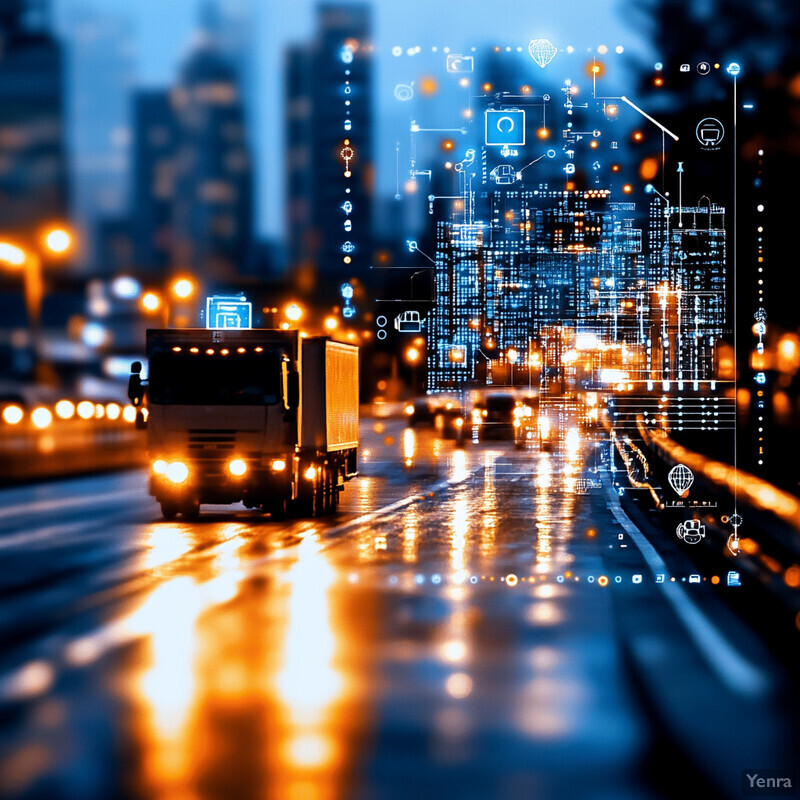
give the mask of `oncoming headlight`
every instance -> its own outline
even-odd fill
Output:
[[[160,475],[164,475],[167,467],[167,462],[162,459],[158,459],[152,463],[152,471],[156,474]]]
[[[182,462],[178,461],[167,464],[165,471],[165,475],[168,480],[175,484],[181,484],[187,480],[189,473],[188,467]]]
[[[228,463],[228,469],[231,474],[236,477],[242,477],[247,471],[247,465],[245,461],[241,459],[234,459]]]

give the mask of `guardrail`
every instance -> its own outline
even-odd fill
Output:
[[[133,406],[114,403],[97,403],[87,400],[76,403],[69,400],[62,400],[52,406],[41,404],[27,410],[16,404],[6,404],[0,412],[0,483],[15,483],[32,480],[133,467],[146,463],[146,448],[144,434],[135,427],[136,411]]]

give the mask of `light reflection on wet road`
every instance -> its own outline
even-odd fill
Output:
[[[335,517],[276,524],[251,512],[211,507],[198,523],[162,522],[138,472],[3,492],[0,545],[6,579],[0,606],[0,703],[0,783],[4,795],[28,798],[279,798],[283,800],[431,797],[616,798],[660,796],[645,775],[655,737],[652,723],[632,693],[618,642],[611,593],[585,580],[606,570],[605,551],[619,534],[603,495],[576,493],[592,448],[574,433],[555,452],[515,451],[505,442],[457,449],[426,431],[404,430],[400,421],[365,422],[361,478],[348,484]]]

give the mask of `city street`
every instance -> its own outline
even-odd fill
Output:
[[[0,796],[21,798],[273,798],[285,800],[336,798],[654,798],[687,794],[737,797],[743,770],[794,767],[794,691],[783,668],[723,603],[724,594],[748,588],[691,584],[670,565],[665,583],[655,583],[662,557],[619,504],[595,442],[568,437],[550,452],[515,450],[510,441],[470,442],[461,450],[428,428],[407,429],[400,419],[362,419],[360,476],[346,486],[336,515],[281,523],[240,507],[204,506],[200,522],[163,521],[140,470],[5,489],[0,494],[0,569]]]

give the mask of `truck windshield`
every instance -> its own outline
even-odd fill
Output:
[[[234,350],[224,355],[218,352],[207,354],[201,349],[195,354],[184,349],[181,353],[168,350],[157,350],[152,353],[149,364],[149,378],[148,391],[150,402],[157,404],[214,405],[272,405],[282,401],[281,353],[275,350],[255,352],[248,347],[248,352],[241,354]]]

